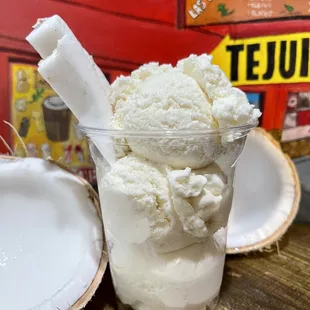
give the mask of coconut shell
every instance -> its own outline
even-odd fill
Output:
[[[76,310],[84,309],[87,303],[91,300],[101,282],[106,269],[108,260],[106,248],[106,244],[104,242],[103,246],[104,252],[103,250],[97,272],[91,283],[82,296],[79,297],[69,309]],[[89,199],[96,210],[102,224],[102,217],[99,198],[97,193],[87,181],[79,176],[75,175],[71,170],[62,164],[51,159],[47,161],[68,173],[69,173],[78,179],[83,186],[87,189]],[[18,160],[19,158],[11,156],[0,156],[0,160]],[[103,224],[102,226],[103,235],[104,237]],[[42,160],[41,158],[37,160]]]
[[[285,233],[293,221],[297,214],[300,200],[300,184],[297,172],[294,164],[288,155],[284,154],[279,143],[265,130],[261,128],[255,128],[248,136],[244,150],[238,161],[236,166],[235,191],[232,209],[228,225],[227,254],[233,254],[246,253],[254,251],[262,251],[269,248],[279,240]],[[273,197],[273,201],[268,201],[268,195],[263,192],[274,191],[279,196]],[[256,225],[259,218],[264,226],[268,222],[271,222],[270,226],[261,229]],[[272,178],[268,178],[268,173],[272,177],[272,173],[276,175],[275,179],[279,180],[276,184],[272,184]],[[262,204],[254,210],[250,206],[255,204],[258,199]],[[263,180],[258,187],[258,181],[253,181],[254,179]],[[269,165],[269,168],[264,167],[263,161]],[[281,210],[281,202],[283,202],[282,206],[286,208]],[[249,163],[250,156],[254,161]]]

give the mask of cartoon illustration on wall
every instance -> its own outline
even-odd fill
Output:
[[[26,98],[20,98],[22,99],[17,99],[15,102],[15,107],[17,111],[21,112],[25,112],[27,109],[27,102]]]
[[[33,111],[32,114],[32,119],[34,120],[36,131],[39,133],[45,131],[45,123],[43,118],[43,114],[42,111]]]
[[[30,157],[36,157],[38,156],[38,152],[37,149],[36,144],[31,142],[32,143],[29,143],[26,145],[28,153]]]
[[[282,137],[282,141],[285,142],[301,139],[310,138],[310,92],[300,92],[298,93],[289,93],[287,101],[287,106],[283,129]]]
[[[73,148],[71,144],[67,145],[64,145],[63,151],[64,157],[63,159],[65,163],[70,164],[72,163],[72,156]]]
[[[84,161],[84,157],[83,150],[82,146],[78,145],[76,145],[75,148],[75,153],[79,161],[82,162]]]
[[[24,138],[27,137],[28,132],[30,125],[30,121],[28,117],[23,117],[20,123],[18,128],[19,128],[18,132],[20,136]]]
[[[41,145],[41,150],[42,158],[47,159],[51,157],[51,146],[47,143],[45,143]]]
[[[50,96],[43,100],[42,106],[46,133],[49,140],[54,141],[67,141],[69,138],[69,133],[71,121],[71,112],[62,100],[57,96]]]
[[[30,85],[28,81],[28,76],[26,72],[22,69],[19,69],[16,73],[16,77],[17,81],[16,85],[16,89],[18,93],[26,93],[29,91],[30,87]]]
[[[19,63],[11,63],[10,67],[12,79],[11,92],[11,122],[18,131],[26,146],[29,156],[34,157],[41,157],[46,159],[50,157],[56,160],[61,160],[68,165],[78,173],[93,183],[95,174],[93,163],[89,162],[88,146],[86,138],[79,132],[75,128],[77,121],[65,104],[42,78],[39,74],[35,65]],[[16,156],[24,156],[24,149],[18,144],[18,140],[15,136],[12,144]]]
[[[230,15],[234,13],[235,11],[234,9],[230,10],[226,7],[226,4],[218,4],[217,9],[218,7],[218,12],[220,13],[221,17],[229,16]]]

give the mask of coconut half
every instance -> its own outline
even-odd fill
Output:
[[[0,164],[0,288],[0,309],[18,310],[23,309],[42,309],[47,310],[82,309],[93,295],[99,284],[106,268],[107,260],[103,247],[103,228],[98,197],[86,181],[70,173],[56,163],[36,158],[28,158],[20,159],[8,157],[0,157]]]
[[[228,224],[227,249],[227,254],[240,253],[244,253],[252,251],[261,250],[269,247],[281,238],[293,221],[297,213],[300,199],[300,185],[298,175],[291,159],[283,153],[279,144],[271,135],[261,128],[256,128],[248,136],[244,150],[236,166],[235,177],[235,188],[233,204]]]

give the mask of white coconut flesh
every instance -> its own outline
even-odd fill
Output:
[[[0,309],[20,310],[25,309],[68,309],[83,297],[92,285],[102,261],[103,239],[103,232],[102,223],[95,206],[88,196],[88,192],[81,180],[70,173],[47,161],[32,158],[8,160],[1,158],[0,163],[0,297]]]
[[[261,128],[257,128],[249,134],[244,150],[236,166],[235,177],[235,189],[232,210],[229,218],[227,244],[227,253],[243,253],[251,251],[262,250],[277,242],[286,231],[294,219],[298,210],[300,195],[300,188],[299,181],[295,167],[290,158],[282,152],[279,143],[273,139],[271,135]]]

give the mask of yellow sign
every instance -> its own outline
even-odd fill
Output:
[[[93,163],[89,152],[86,138],[79,132],[76,129],[74,125],[77,121],[71,112],[58,96],[42,78],[37,71],[37,66],[28,64],[12,63],[11,68],[11,121],[26,145],[29,155],[33,157],[39,157],[44,158],[51,157],[56,160],[60,159],[78,173],[93,183],[94,175]],[[14,135],[13,146],[16,156],[25,156],[24,151],[17,139]]]
[[[295,83],[300,83],[305,82],[309,83],[310,79],[309,61],[310,33],[300,33],[242,39],[233,40],[227,35],[212,52],[213,57],[213,62],[221,67],[235,86],[246,85],[272,84]]]

